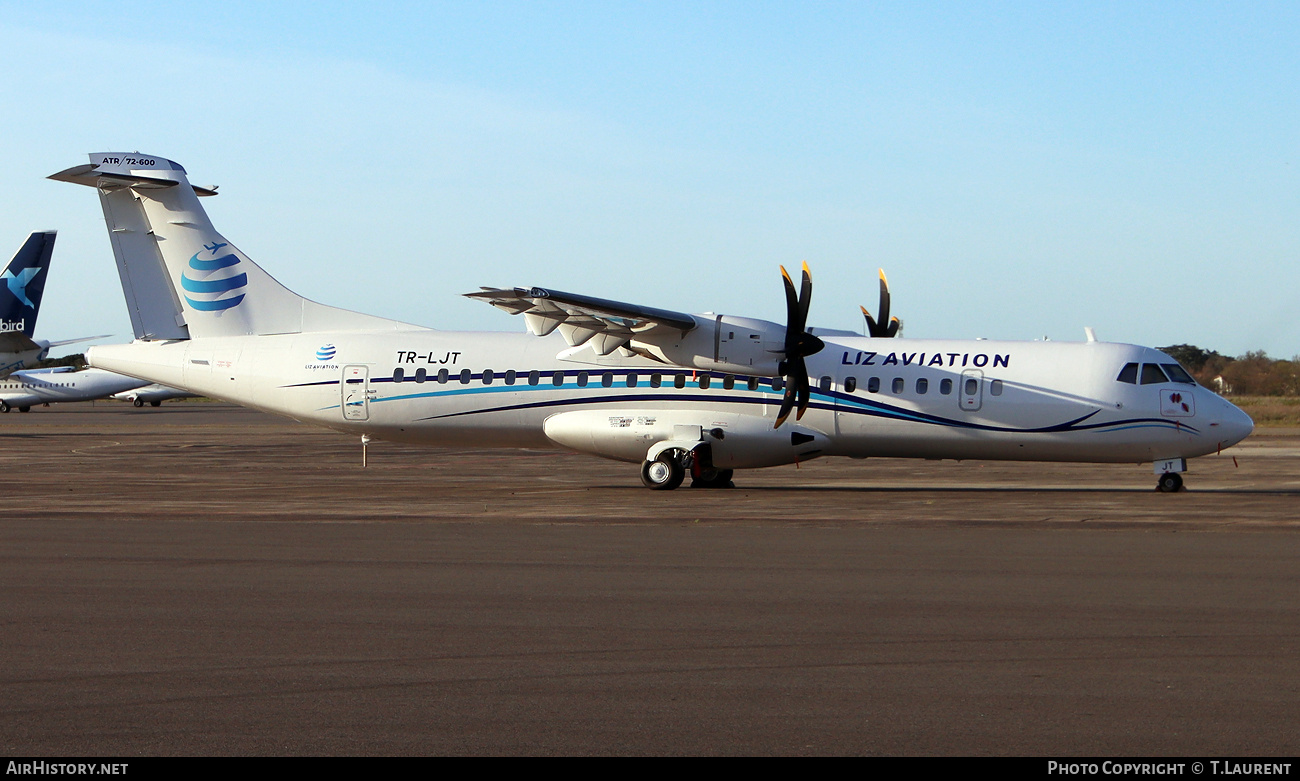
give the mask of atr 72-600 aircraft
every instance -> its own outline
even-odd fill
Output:
[[[214,229],[197,197],[216,192],[190,184],[181,165],[154,155],[107,153],[50,178],[97,187],[136,335],[133,344],[93,347],[88,354],[91,365],[365,436],[439,445],[563,448],[640,464],[642,481],[652,489],[675,489],[689,473],[695,487],[730,487],[734,470],[787,464],[822,456],[1154,463],[1162,490],[1178,490],[1187,458],[1212,453],[1245,439],[1254,425],[1242,411],[1196,383],[1173,359],[1153,349],[1127,344],[916,340],[805,330],[812,284],[805,265],[800,292],[786,275],[787,324],[715,314],[686,314],[536,288],[485,289],[471,295],[524,318],[530,335],[439,331],[321,305],[285,289]]]

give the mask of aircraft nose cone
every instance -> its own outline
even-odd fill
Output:
[[[1228,447],[1236,444],[1248,437],[1254,431],[1254,422],[1244,411],[1229,402],[1223,401],[1225,409],[1218,430],[1218,435],[1221,439],[1221,447]]]

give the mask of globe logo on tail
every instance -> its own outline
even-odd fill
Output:
[[[221,312],[237,306],[245,297],[242,291],[247,286],[247,273],[233,273],[240,262],[238,257],[231,253],[219,256],[218,252],[229,244],[214,242],[192,256],[188,263],[188,270],[182,273],[181,280],[182,287],[186,292],[184,299],[190,307],[198,311]]]

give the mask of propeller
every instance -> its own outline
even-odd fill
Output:
[[[779,428],[797,406],[796,419],[800,419],[808,406],[810,395],[809,378],[804,358],[815,354],[825,347],[823,341],[805,330],[811,295],[812,282],[806,261],[803,265],[801,290],[797,296],[792,281],[785,268],[781,266],[787,305],[787,325],[784,348],[784,357],[779,369],[786,381],[783,398],[774,428]]]
[[[884,272],[881,268],[879,272],[880,282],[880,316],[879,321],[873,318],[865,307],[859,307],[866,320],[868,331],[868,336],[882,338],[896,337],[902,323],[895,317],[891,318],[889,313],[890,309],[890,295],[887,280]]]

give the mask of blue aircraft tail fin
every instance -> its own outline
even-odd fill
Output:
[[[30,337],[34,331],[56,235],[55,231],[33,232],[23,245],[0,273],[0,333],[19,333]]]

